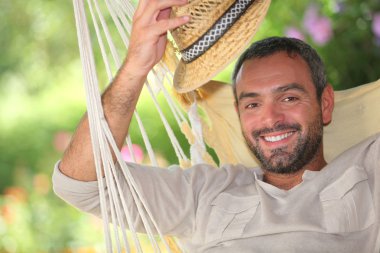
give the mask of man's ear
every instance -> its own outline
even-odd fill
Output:
[[[334,107],[334,91],[332,86],[330,85],[332,84],[327,84],[327,85],[324,89],[321,98],[321,106],[323,123],[325,126],[329,124],[330,123],[332,119],[332,115]]]

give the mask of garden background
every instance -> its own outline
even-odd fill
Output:
[[[0,5],[0,186],[0,253],[7,252],[99,252],[103,244],[101,223],[97,219],[79,212],[56,197],[51,188],[51,176],[53,167],[68,143],[77,123],[85,111],[85,100],[77,42],[72,3],[68,1],[34,0],[1,0]],[[300,38],[314,45],[326,63],[329,80],[337,90],[349,88],[376,80],[380,77],[380,0],[323,0],[307,1],[291,0],[285,1],[273,0],[270,10],[255,39],[276,35],[285,35]],[[163,127],[156,126],[151,137],[153,146],[160,146],[161,158],[169,163],[175,162],[171,148],[163,145]],[[154,108],[143,103],[139,105],[142,117],[154,122]],[[229,82],[232,68],[232,64],[216,78]],[[142,151],[140,159],[145,159]]]

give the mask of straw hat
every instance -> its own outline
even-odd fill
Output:
[[[176,91],[182,93],[191,91],[201,86],[207,82],[226,66],[242,52],[250,41],[257,30],[267,11],[270,4],[270,0],[189,0],[188,4],[184,6],[173,8],[172,15],[174,16],[191,15],[190,22],[176,29],[171,32],[176,45],[181,53],[181,59],[176,69],[173,82]]]

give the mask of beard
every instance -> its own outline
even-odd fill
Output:
[[[292,174],[302,169],[315,158],[316,155],[322,142],[323,132],[323,125],[321,115],[318,115],[315,121],[308,125],[307,130],[303,136],[302,133],[302,126],[299,124],[282,124],[278,125],[273,128],[265,128],[252,132],[252,136],[254,140],[254,143],[250,141],[244,133],[244,136],[249,148],[259,161],[261,163],[262,169],[271,172],[281,174]],[[281,131],[286,130],[294,131],[298,136],[295,146],[292,150],[288,150],[288,146],[286,146],[270,150],[269,156],[266,156],[262,148],[259,143],[262,134],[265,134],[277,131]]]

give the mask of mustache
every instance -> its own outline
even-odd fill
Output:
[[[260,137],[261,135],[266,134],[272,133],[278,131],[288,130],[295,131],[300,131],[302,128],[300,124],[295,123],[293,124],[279,124],[272,128],[263,128],[252,132],[252,136],[256,139]]]

